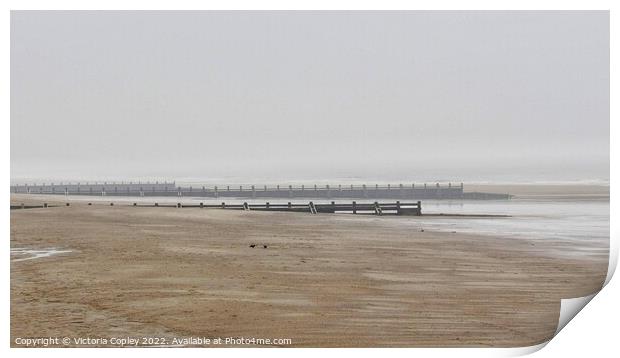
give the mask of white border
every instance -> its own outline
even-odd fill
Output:
[[[198,1],[194,0],[156,1],[117,0],[95,1],[58,0],[52,4],[48,1],[9,1],[2,15],[2,44],[4,49],[2,78],[0,87],[2,103],[2,166],[3,173],[1,187],[8,188],[10,184],[10,103],[9,99],[10,83],[9,47],[10,43],[9,9],[125,9],[289,9],[295,10],[342,9],[364,9],[471,10],[611,10],[611,63],[618,59],[617,23],[618,17],[615,11],[619,7],[612,1],[477,1],[402,1],[396,0],[372,1],[332,1],[318,0],[288,1],[276,0],[252,1]],[[593,350],[603,353],[618,351],[615,344],[618,312],[615,302],[620,302],[620,289],[617,282],[611,282],[572,322],[537,355],[546,357],[579,354],[591,354]],[[497,356],[528,353],[528,349],[513,350],[499,349],[434,349],[403,349],[347,350],[346,354],[387,354],[403,355],[420,354],[433,357],[456,356]],[[203,355],[253,354],[275,356],[290,355],[289,350],[242,349],[221,350],[175,349],[174,353],[168,350],[153,350],[139,352],[158,356],[166,354]],[[10,317],[10,281],[8,244],[9,240],[9,209],[6,204],[3,208],[3,233],[4,251],[2,256],[3,264],[3,287],[4,317]],[[19,355],[44,354],[53,356],[82,355],[107,356],[111,354],[127,355],[137,353],[131,350],[100,350],[90,349],[54,350],[12,349],[9,354]],[[611,239],[614,257],[617,263],[617,239],[620,233],[617,221],[612,219],[619,217],[618,194],[612,183],[611,190]],[[611,183],[617,182],[619,169],[617,157],[619,146],[611,140]],[[613,99],[618,97],[614,85],[618,84],[617,73],[612,65],[611,72],[611,118],[617,118],[617,103]],[[343,354],[340,350],[296,349],[293,354],[304,356],[314,356],[318,354]],[[9,322],[5,319],[2,327],[5,349],[9,346]],[[618,123],[612,119],[610,126],[611,138],[618,138]],[[8,189],[1,192],[5,203],[10,202]],[[610,266],[610,275],[614,269]]]

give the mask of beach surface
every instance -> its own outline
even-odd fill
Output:
[[[424,217],[382,217],[361,215],[254,212],[190,208],[135,208],[126,203],[113,206],[98,201],[89,207],[84,200],[73,202],[67,208],[61,198],[48,197],[44,201],[59,207],[11,210],[11,346],[17,337],[161,337],[165,338],[206,337],[285,338],[295,347],[435,347],[478,346],[513,347],[534,345],[551,339],[557,327],[561,299],[588,295],[600,289],[607,272],[607,255],[555,255],[559,252],[580,251],[579,243],[559,239],[539,240],[449,232],[424,230]],[[11,204],[41,204],[43,200],[35,196],[12,195]]]

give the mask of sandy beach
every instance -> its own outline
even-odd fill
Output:
[[[556,330],[561,298],[582,297],[600,289],[607,272],[606,256],[553,256],[559,250],[571,250],[572,243],[561,240],[533,240],[422,230],[424,226],[402,225],[402,220],[429,220],[415,217],[401,218],[338,214],[313,215],[294,213],[226,211],[217,209],[135,208],[126,204],[111,206],[101,203],[90,206],[81,201],[65,206],[11,211],[11,250],[55,250],[53,254],[26,260],[27,254],[11,255],[11,346],[17,337],[198,337],[288,338],[294,347],[365,347],[488,346],[505,347],[528,346],[549,340]],[[36,197],[12,195],[12,204],[43,201]]]

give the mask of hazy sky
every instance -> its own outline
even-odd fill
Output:
[[[215,178],[238,177],[250,182],[263,178],[283,179],[348,178],[403,180],[560,180],[609,179],[609,12],[127,12],[17,12],[11,14],[11,179],[64,179]]]

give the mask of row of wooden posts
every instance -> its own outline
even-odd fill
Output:
[[[335,187],[331,185],[307,187],[303,185],[296,187],[289,185],[283,189],[279,184],[275,188],[265,185],[261,188],[254,185],[244,188],[241,184],[238,188],[229,186],[224,188],[216,186],[209,188],[202,186],[203,188],[158,186],[147,187],[132,185],[123,185],[111,187],[107,186],[87,185],[81,188],[79,184],[71,186],[53,185],[48,187],[50,191],[45,191],[46,186],[12,186],[12,192],[17,193],[21,192],[26,193],[76,194],[99,195],[103,196],[124,194],[128,195],[151,196],[158,194],[167,196],[171,194],[179,196],[201,194],[216,197],[220,196],[242,195],[256,197],[259,192],[284,193],[288,192],[290,197],[303,193],[317,192],[325,192],[328,196],[332,193],[337,196],[336,193],[361,192],[356,194],[365,197],[368,192],[400,190],[402,192],[406,190],[425,190],[429,189],[436,190],[463,190],[463,184],[454,187],[451,183],[442,187],[439,183],[429,186],[425,182],[422,187],[413,184],[409,186],[401,184],[394,186],[390,184],[383,186],[377,184],[373,186],[361,185],[353,185],[347,186],[339,185]]]
[[[358,212],[369,212],[378,215],[388,214],[392,213],[398,215],[413,215],[417,216],[422,215],[421,202],[402,202],[398,201],[391,203],[382,203],[378,202],[370,203],[357,203],[355,200],[350,203],[337,203],[333,201],[327,204],[317,204],[311,201],[306,204],[294,204],[290,202],[283,204],[275,204],[268,202],[264,204],[249,204],[245,202],[241,204],[227,204],[223,202],[220,204],[205,204],[201,202],[198,204],[184,204],[180,203],[172,204],[139,204],[135,201],[132,206],[137,207],[164,207],[187,208],[214,208],[234,210],[275,211],[298,212],[308,212],[312,214],[323,213],[350,212],[354,214],[358,214]],[[45,203],[41,206],[26,205],[22,203],[20,206],[11,206],[11,209],[42,208],[47,208],[49,204]],[[65,206],[70,206],[70,203],[66,203]],[[92,206],[91,201],[87,205]],[[114,206],[113,201],[109,205]]]

